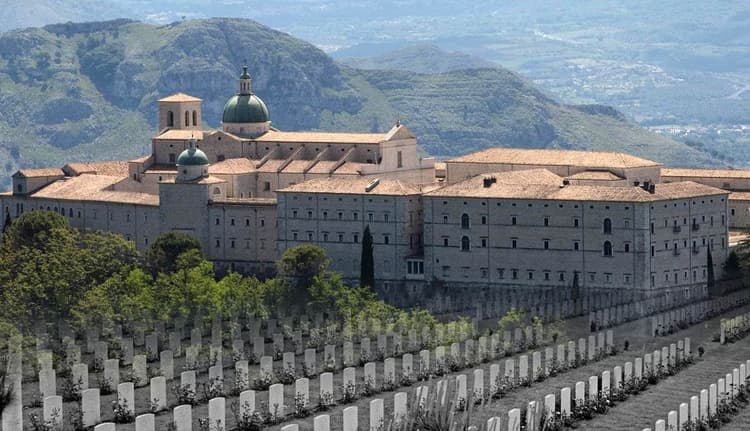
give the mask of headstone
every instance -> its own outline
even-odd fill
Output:
[[[52,430],[57,430],[62,431],[63,421],[63,401],[61,396],[54,395],[56,396],[48,396],[43,399],[43,419],[45,423],[50,425]]]
[[[334,402],[333,398],[334,394],[333,383],[333,374],[329,372],[320,374],[319,378],[320,382],[320,395],[321,405],[328,405]]]
[[[306,378],[300,378],[295,381],[295,404],[300,403],[302,407],[306,409],[309,405],[309,380]]]
[[[330,419],[329,415],[319,415],[314,418],[313,431],[330,431]]]
[[[46,368],[39,371],[39,385],[40,395],[42,399],[56,395],[56,373],[54,369],[50,368]]]
[[[160,376],[150,379],[150,402],[154,411],[158,412],[159,411],[166,410],[167,406],[167,379],[163,376]]]
[[[304,356],[304,360],[305,374],[311,376],[317,375],[316,353],[315,349],[310,348],[305,350]]]
[[[250,418],[255,411],[255,391],[251,390],[245,390],[240,393],[239,399],[239,403],[238,408],[239,408],[240,418]]]
[[[700,411],[699,416],[701,420],[705,420],[708,418],[709,404],[709,391],[703,388],[700,393],[700,401],[699,403],[700,407]]]
[[[133,378],[136,386],[140,387],[146,385],[148,381],[147,363],[147,359],[146,355],[136,355],[133,360]]]
[[[508,431],[521,431],[521,414],[520,409],[516,408],[508,411]]]
[[[71,375],[73,383],[78,385],[78,389],[82,391],[89,388],[89,380],[88,365],[79,363],[72,366],[71,371]]]
[[[370,406],[370,431],[379,431],[383,429],[384,423],[384,407],[382,399],[375,399],[370,401],[369,408]]]
[[[602,372],[602,376],[601,391],[603,396],[609,397],[610,393],[610,372],[608,371],[604,371]]]
[[[211,398],[208,403],[209,423],[209,429],[212,431],[223,431],[227,427],[226,416],[226,401],[224,397]]]
[[[181,376],[180,385],[181,387],[194,392],[194,394],[197,390],[196,383],[196,372],[192,370],[188,371],[181,372]]]
[[[407,393],[403,392],[399,392],[394,395],[394,407],[393,411],[394,417],[394,425],[399,423],[407,417]]]
[[[160,352],[160,367],[159,367],[161,375],[165,377],[168,381],[174,379],[174,358],[173,351],[169,350],[164,351]]]
[[[522,382],[528,379],[528,358],[526,355],[522,355],[519,359],[519,382]]]
[[[690,420],[691,422],[695,422],[700,419],[699,404],[699,400],[698,396],[692,396],[690,399]]]
[[[117,398],[118,402],[122,408],[128,411],[132,415],[134,415],[135,409],[135,385],[131,382],[127,382],[121,383],[117,386]]]
[[[585,383],[583,382],[577,382],[575,386],[575,399],[576,403],[580,405],[586,399],[585,392]]]
[[[358,431],[358,410],[356,406],[352,406],[344,408],[343,413],[343,431]]]
[[[564,416],[569,416],[571,412],[571,391],[569,387],[561,388],[561,414]]]
[[[356,394],[356,375],[355,368],[349,367],[343,370],[342,384],[343,388],[342,392],[352,397]]]
[[[81,397],[82,423],[84,427],[91,427],[97,424],[101,421],[100,416],[100,395],[98,387],[93,389],[89,389],[82,391]]]
[[[175,431],[192,431],[192,410],[190,405],[181,405],[173,408],[173,420],[175,427]]]
[[[595,399],[598,395],[598,377],[596,376],[590,376],[589,379],[589,399]]]
[[[155,416],[151,412],[147,414],[141,414],[135,418],[135,431],[155,431]]]
[[[480,368],[473,371],[473,400],[481,400],[484,396],[484,370]]]
[[[269,399],[268,404],[269,414],[271,418],[283,418],[285,413],[284,412],[284,384],[276,384],[270,385],[269,390]]]
[[[457,405],[468,402],[467,393],[467,388],[466,375],[460,373],[456,378],[456,395]]]

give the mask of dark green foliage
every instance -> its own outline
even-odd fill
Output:
[[[375,278],[374,271],[373,240],[373,238],[368,224],[364,231],[362,241],[361,259],[360,282],[360,286],[367,287],[374,287],[374,282]]]
[[[724,271],[724,277],[727,279],[735,279],[740,277],[742,270],[739,257],[736,251],[732,250],[727,257],[723,267]]]
[[[47,211],[35,211],[25,214],[10,223],[5,224],[10,225],[3,237],[3,245],[10,249],[17,249],[24,246],[35,247],[43,246],[49,233],[56,229],[70,230],[70,226],[66,218],[58,213]]]
[[[192,250],[197,250],[200,254],[201,248],[200,242],[195,238],[187,234],[179,232],[170,232],[161,235],[150,245],[146,252],[145,259],[145,265],[154,277],[157,273],[173,273],[177,268],[177,257],[186,252]]]
[[[710,245],[707,249],[707,286],[709,295],[713,296],[717,294],[716,290],[716,286],[714,272],[713,260]]]

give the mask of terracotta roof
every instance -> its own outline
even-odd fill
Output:
[[[421,194],[421,188],[415,185],[396,180],[391,180],[381,179],[378,184],[367,191],[368,185],[377,180],[373,178],[359,177],[352,178],[331,177],[327,178],[313,179],[278,190],[277,192],[304,193],[350,194],[377,195],[417,195]]]
[[[515,171],[479,175],[464,181],[446,186],[425,194],[432,197],[467,197],[490,198],[525,199],[585,201],[642,202],[646,202],[704,196],[727,194],[724,190],[692,182],[684,182],[657,184],[653,194],[640,187],[628,186],[623,187],[571,185],[561,187],[560,177],[542,169]],[[484,188],[485,178],[495,178],[495,182]]]
[[[268,173],[269,172],[273,173],[277,172],[279,168],[285,161],[281,159],[268,159],[264,164],[257,168],[257,172],[264,172]]]
[[[334,161],[323,160],[316,163],[308,172],[308,174],[328,174],[332,168],[338,163]]]
[[[176,173],[177,169],[176,164],[152,164],[149,168],[145,170],[145,173]]]
[[[202,99],[183,93],[179,92],[158,100],[160,102],[196,102],[202,101]]]
[[[169,129],[158,135],[153,139],[170,140],[188,140],[192,138],[198,140],[202,140],[204,135],[204,131],[199,130],[181,129]]]
[[[40,168],[38,169],[25,169],[17,171],[13,176],[19,175],[28,178],[41,177],[66,176],[62,169],[56,168]]]
[[[362,168],[365,164],[356,162],[344,162],[339,168],[335,170],[334,174],[361,174]]]
[[[204,177],[196,181],[190,181],[189,184],[211,184],[226,183],[227,181],[223,179],[217,177],[207,176],[209,177]],[[171,177],[163,180],[159,183],[176,183],[177,181],[176,177]]]
[[[255,141],[262,142],[288,142],[311,143],[345,143],[368,144],[377,144],[387,139],[385,134],[359,133],[315,132],[287,132],[271,130],[256,138]]]
[[[237,174],[244,174],[251,173],[256,171],[256,166],[257,161],[246,158],[234,158],[218,162],[209,166],[209,174],[224,174],[228,175]]]
[[[85,173],[112,176],[127,177],[129,174],[128,165],[128,161],[106,161],[104,162],[91,162],[69,163],[64,166],[62,170],[71,175],[80,175]]]
[[[122,180],[122,177],[87,174],[83,174],[75,177],[69,177],[53,182],[31,195],[32,197],[59,200],[107,202],[158,206],[160,196],[146,193],[118,191],[110,190],[114,184]]]
[[[750,192],[731,192],[729,196],[729,200],[748,201],[750,201]]]
[[[592,168],[628,168],[654,166],[660,166],[660,163],[622,153],[607,152],[541,149],[494,148],[484,150],[449,160],[446,163],[487,163],[529,165],[572,166]]]
[[[617,181],[625,179],[611,172],[607,171],[583,171],[567,177],[565,178],[572,180],[604,181]]]
[[[676,168],[662,168],[661,173],[661,177],[691,177],[714,178],[739,178],[750,179],[750,170],[715,169],[698,169]]]
[[[282,172],[287,173],[303,173],[305,168],[310,162],[310,160],[293,160],[284,168]]]

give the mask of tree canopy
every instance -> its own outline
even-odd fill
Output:
[[[159,236],[149,247],[146,251],[145,258],[145,266],[154,277],[160,272],[169,273],[174,272],[177,268],[177,257],[190,250],[197,250],[202,259],[201,250],[201,244],[197,239],[187,234],[180,232],[169,232]]]

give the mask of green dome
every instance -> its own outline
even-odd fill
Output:
[[[197,148],[193,147],[187,149],[181,153],[177,159],[177,165],[180,166],[208,165],[209,163],[208,159],[204,152]]]
[[[222,119],[222,123],[261,123],[269,121],[269,115],[268,110],[264,102],[254,94],[238,94],[231,97],[225,104]]]

